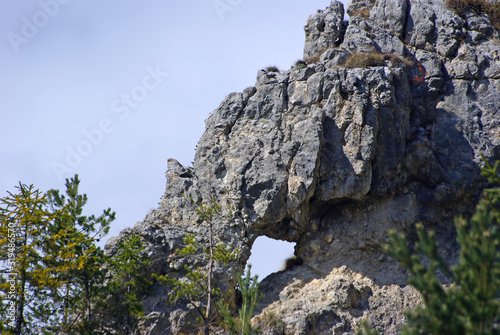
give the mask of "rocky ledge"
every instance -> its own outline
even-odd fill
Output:
[[[266,334],[353,334],[362,319],[367,319],[384,334],[395,334],[404,322],[404,310],[419,303],[419,295],[406,284],[407,272],[382,252],[382,245],[388,242],[386,230],[394,227],[414,239],[414,225],[419,221],[436,231],[443,255],[452,263],[457,253],[453,217],[459,214],[470,214],[484,185],[480,176],[481,154],[489,161],[500,160],[500,36],[486,16],[470,11],[459,17],[441,0],[352,0],[348,9],[349,21],[345,21],[343,4],[334,0],[328,8],[311,15],[305,26],[306,37],[303,63],[286,71],[258,70],[256,85],[238,93],[230,93],[206,121],[206,130],[199,142],[193,168],[186,168],[173,159],[169,160],[165,193],[158,207],[143,220],[107,243],[107,252],[112,253],[117,240],[134,231],[142,236],[152,261],[151,272],[183,276],[182,262],[172,260],[173,251],[181,246],[185,233],[195,233],[201,247],[208,243],[207,226],[198,220],[195,203],[214,201],[222,205],[224,213],[214,224],[215,239],[238,251],[238,260],[227,266],[217,264],[215,274],[219,287],[225,291],[234,287],[237,274],[243,271],[253,243],[258,236],[296,242],[295,256],[303,261],[287,270],[272,274],[262,281],[261,288],[265,295],[254,320]],[[139,334],[164,334],[189,333],[188,322],[195,315],[186,304],[169,305],[167,288],[157,285],[144,301],[147,318]]]

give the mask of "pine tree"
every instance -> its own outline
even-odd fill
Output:
[[[254,314],[257,303],[262,299],[263,295],[258,293],[260,285],[258,281],[258,275],[251,277],[251,265],[248,265],[245,277],[240,276],[238,279],[238,288],[242,296],[242,303],[238,312],[239,320],[234,319],[228,304],[224,304],[223,301],[219,301],[217,305],[220,313],[223,318],[222,324],[227,328],[232,335],[248,335],[252,334],[252,329],[251,320]]]
[[[108,232],[110,224],[115,219],[115,213],[108,208],[99,216],[82,214],[87,201],[87,196],[78,192],[80,180],[76,177],[66,180],[66,192],[63,196],[56,189],[43,193],[31,186],[19,184],[17,193],[8,192],[8,196],[0,199],[0,293],[0,333],[5,334],[131,334],[136,329],[143,308],[140,299],[151,284],[147,275],[148,260],[143,253],[144,247],[139,237],[133,234],[119,243],[115,255],[108,257],[96,243]]]
[[[147,293],[152,284],[151,275],[148,268],[151,263],[148,258],[144,253],[145,248],[139,235],[133,233],[120,240],[117,244],[116,253],[109,257],[106,264],[107,281],[105,287],[105,292],[100,296],[96,305],[97,318],[99,322],[101,332],[104,333],[109,329],[113,330],[114,335],[124,334],[123,335],[133,334],[137,328],[144,312],[143,306],[141,302],[141,297]]]
[[[83,208],[87,201],[87,196],[77,194],[80,181],[77,176],[66,180],[66,197],[53,190],[43,193],[31,186],[19,184],[17,193],[8,192],[8,196],[1,199],[0,215],[1,219],[0,232],[0,261],[7,266],[0,274],[1,315],[9,315],[9,318],[2,318],[0,325],[5,333],[18,334],[61,334],[78,332],[82,334],[91,334],[96,325],[92,310],[93,300],[100,292],[104,278],[102,267],[105,261],[104,253],[95,243],[106,234],[115,214],[108,209],[99,217],[82,215]],[[15,314],[10,317],[15,306]]]
[[[46,241],[48,248],[46,252],[49,260],[44,264],[57,282],[58,288],[52,291],[53,306],[58,309],[59,322],[54,331],[70,333],[74,331],[91,334],[98,327],[93,310],[94,298],[102,294],[102,285],[105,279],[105,274],[101,266],[107,261],[103,250],[95,244],[109,231],[110,224],[115,218],[115,213],[108,208],[98,218],[94,215],[88,216],[83,215],[83,207],[87,204],[88,199],[86,194],[81,195],[78,190],[80,182],[78,175],[66,181],[66,196],[60,194],[58,190],[50,190],[49,195],[49,202],[55,218],[50,228]]]
[[[184,301],[193,307],[198,313],[203,323],[204,334],[208,335],[210,328],[210,322],[213,312],[214,299],[220,299],[222,295],[220,291],[214,284],[214,278],[213,274],[214,266],[214,262],[226,264],[237,259],[237,250],[231,250],[221,243],[215,245],[213,230],[214,220],[220,215],[222,210],[221,206],[212,200],[211,205],[200,204],[196,211],[199,218],[209,226],[208,236],[209,244],[207,248],[203,249],[203,253],[198,253],[198,243],[194,234],[186,234],[183,240],[185,246],[181,249],[177,249],[175,253],[175,257],[189,257],[194,258],[198,261],[207,263],[205,270],[201,267],[194,268],[188,265],[183,266],[186,273],[185,278],[178,278],[169,275],[153,276],[161,284],[166,285],[172,289],[172,293],[170,297],[170,302]]]
[[[404,235],[391,230],[389,234],[392,243],[385,248],[387,253],[394,258],[412,274],[408,282],[421,293],[424,305],[406,313],[408,322],[402,331],[403,334],[454,334],[500,334],[500,187],[499,161],[493,166],[487,163],[481,172],[494,187],[486,189],[472,217],[468,220],[462,217],[456,218],[457,239],[461,247],[458,263],[452,267],[439,257],[434,231],[427,232],[422,223],[416,226],[419,241],[415,243],[415,249],[419,254],[412,253]],[[451,285],[446,289],[435,275],[438,270],[450,279]],[[429,265],[425,267],[422,256],[428,259]]]
[[[0,231],[0,260],[2,267],[0,274],[0,314],[4,317],[0,318],[0,329],[3,334],[40,334],[46,322],[42,316],[42,310],[50,301],[46,293],[54,286],[54,282],[45,277],[45,268],[40,264],[44,256],[44,249],[43,245],[49,223],[53,218],[46,209],[47,199],[47,194],[41,192],[32,185],[28,186],[20,183],[16,193],[8,192],[8,196],[1,199],[0,216],[1,220]]]

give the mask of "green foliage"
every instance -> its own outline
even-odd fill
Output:
[[[123,242],[114,258],[109,259],[96,244],[108,231],[115,214],[108,208],[99,216],[83,216],[83,208],[87,202],[87,196],[78,192],[80,181],[77,176],[66,180],[66,192],[63,196],[56,189],[43,193],[31,186],[19,184],[17,193],[8,192],[7,196],[0,200],[0,264],[5,265],[0,271],[0,315],[5,316],[0,319],[0,330],[2,334],[107,334],[106,326],[108,322],[100,311],[117,312],[125,318],[140,314],[142,307],[138,300],[138,294],[148,284],[141,275],[148,262],[137,256],[141,249],[136,236]],[[123,293],[124,298],[117,306],[109,304],[108,297]],[[116,327],[113,334],[129,334],[128,330],[122,333]]]
[[[301,70],[306,68],[307,67],[307,63],[305,61],[301,60],[297,60],[294,65],[295,66],[295,70]]]
[[[88,199],[86,194],[80,195],[78,190],[80,182],[78,175],[66,181],[66,195],[61,195],[58,190],[49,190],[49,202],[54,219],[48,230],[46,252],[49,261],[45,263],[49,273],[56,274],[53,279],[57,282],[57,289],[51,291],[52,306],[57,310],[53,312],[62,316],[59,326],[52,331],[90,333],[97,328],[97,322],[93,308],[95,298],[102,293],[102,284],[106,278],[102,266],[106,260],[104,253],[96,244],[109,230],[110,224],[115,218],[115,213],[108,208],[99,216],[92,215],[88,216],[83,215],[83,208],[86,204]]]
[[[3,205],[0,209],[2,238],[0,242],[1,260],[11,265],[1,274],[2,308],[11,308],[15,305],[15,326],[9,322],[10,330],[3,322],[2,326],[6,333],[23,334],[58,333],[89,330],[94,321],[92,317],[92,297],[99,289],[96,285],[102,277],[101,264],[104,255],[102,251],[95,246],[95,241],[106,233],[115,215],[108,209],[99,217],[82,215],[82,210],[87,201],[87,196],[78,195],[79,178],[75,177],[66,181],[66,197],[60,195],[58,191],[52,190],[44,194],[34,188],[20,183],[17,195],[8,191],[8,196],[0,200]],[[10,293],[15,285],[15,295]],[[9,273],[15,274],[14,279]]]
[[[208,280],[206,272],[200,267],[194,268],[188,265],[184,265],[184,269],[186,273],[185,278],[178,278],[167,275],[163,275],[159,276],[154,274],[153,276],[160,284],[165,285],[171,288],[172,292],[170,296],[170,302],[174,304],[179,301],[182,301],[191,304],[199,313],[203,319],[205,315],[205,310],[201,301],[206,294],[207,290],[207,284]],[[196,255],[198,248],[198,243],[194,234],[186,234],[183,240],[185,246],[181,249],[176,249],[175,255],[183,257]],[[209,257],[205,252],[203,255],[204,258]],[[220,292],[213,292],[214,294],[218,294]]]
[[[208,275],[207,270],[200,267],[195,268],[188,265],[184,265],[184,269],[186,273],[185,277],[178,278],[167,275],[157,275],[153,274],[153,277],[159,281],[159,283],[172,288],[172,293],[170,296],[170,302],[174,303],[181,301],[192,304],[203,318],[205,314],[205,308],[202,301],[206,297],[207,291]],[[194,234],[186,234],[183,240],[185,246],[181,249],[176,249],[175,255],[184,257],[197,255],[198,247],[198,243]],[[213,259],[223,264],[227,264],[232,261],[236,260],[237,252],[232,251],[223,244],[219,244],[213,249],[215,250]],[[203,250],[202,257],[207,263],[210,257],[208,248]],[[221,296],[221,291],[215,288],[211,292],[216,296]]]
[[[170,302],[174,303],[182,301],[194,307],[204,324],[205,334],[208,334],[210,318],[212,314],[212,299],[220,300],[222,296],[220,291],[213,282],[213,263],[216,262],[223,264],[228,264],[237,259],[237,250],[232,250],[228,248],[222,243],[214,244],[213,225],[216,218],[222,215],[222,207],[212,199],[211,205],[199,204],[196,210],[196,213],[200,220],[207,223],[209,228],[209,246],[199,253],[199,245],[195,235],[191,234],[186,234],[183,239],[184,245],[183,249],[176,249],[174,257],[190,257],[198,262],[206,265],[205,267],[199,266],[195,268],[188,265],[184,265],[186,276],[178,278],[170,275],[152,275],[158,282],[171,288]]]
[[[117,244],[116,253],[109,258],[107,264],[107,281],[105,295],[102,295],[96,304],[98,308],[97,315],[101,329],[113,329],[114,334],[132,334],[137,327],[144,312],[143,306],[141,302],[141,297],[149,292],[152,283],[148,269],[151,263],[144,253],[145,248],[139,235],[133,233],[120,240]]]
[[[57,285],[46,272],[42,262],[45,256],[44,251],[45,233],[48,228],[48,224],[53,218],[46,207],[48,195],[35,189],[33,185],[29,186],[19,183],[16,193],[8,192],[8,196],[1,199],[0,216],[1,220],[0,231],[0,261],[3,266],[0,273],[0,314],[4,317],[0,318],[0,329],[3,334],[39,334],[45,322],[42,318],[43,311],[50,306],[50,300],[47,293]]]
[[[239,320],[234,319],[227,303],[226,305],[221,301],[218,302],[219,311],[223,318],[222,324],[227,328],[231,335],[235,335],[239,334],[244,335],[248,335],[252,334],[252,329],[251,320],[254,314],[255,308],[259,301],[262,299],[263,295],[259,293],[259,284],[257,275],[253,277],[251,275],[251,265],[248,265],[246,275],[243,279],[242,275],[238,279],[238,288],[242,295],[242,304],[239,310]]]
[[[500,171],[499,173],[500,165],[500,161],[497,161],[494,165],[490,165],[490,164],[486,162],[484,167],[481,172],[482,176],[486,177],[490,184],[497,186],[491,188],[485,189],[484,194],[484,200],[492,209],[491,214],[495,217],[497,221],[500,221],[500,189],[497,185],[500,185]]]
[[[415,243],[415,250],[429,260],[427,267],[420,256],[411,252],[404,235],[392,231],[388,232],[393,245],[386,247],[386,252],[413,274],[409,281],[421,294],[425,305],[407,313],[407,324],[403,330],[402,334],[500,334],[499,324],[500,320],[500,210],[500,186],[499,162],[493,166],[486,164],[481,173],[496,187],[485,190],[484,195],[477,206],[474,214],[468,221],[462,217],[456,218],[457,239],[461,246],[458,264],[450,268],[439,256],[434,231],[427,232],[421,223],[416,226],[419,241]],[[438,270],[451,279],[452,285],[446,289],[435,276]]]
[[[197,216],[203,221],[207,221],[211,223],[214,217],[220,214],[222,210],[222,207],[212,199],[210,205],[205,204],[203,203],[198,205],[196,212]]]
[[[195,254],[198,247],[198,243],[196,240],[196,236],[193,234],[186,234],[183,240],[184,245],[183,249],[176,249],[176,254],[180,256],[184,256],[193,255]]]

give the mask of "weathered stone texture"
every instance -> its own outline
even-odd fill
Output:
[[[381,246],[388,241],[385,230],[395,228],[413,236],[415,223],[420,222],[436,230],[443,256],[452,262],[458,249],[454,237],[453,216],[471,213],[483,187],[480,176],[481,154],[491,161],[500,159],[500,36],[485,16],[473,13],[460,17],[446,7],[442,0],[390,0],[368,1],[352,0],[348,9],[351,19],[346,29],[343,4],[335,1],[326,9],[312,15],[305,26],[306,38],[304,56],[315,60],[303,69],[278,72],[258,71],[255,87],[246,88],[243,93],[230,93],[206,121],[206,130],[199,142],[193,168],[186,168],[173,159],[169,160],[166,191],[158,207],[132,229],[124,230],[120,236],[136,231],[143,236],[152,260],[151,272],[182,276],[182,265],[190,259],[178,260],[171,257],[186,233],[195,233],[201,246],[208,244],[207,225],[197,218],[195,204],[213,199],[222,205],[224,213],[214,224],[215,239],[240,252],[238,261],[228,266],[217,265],[215,275],[222,290],[234,287],[236,275],[244,269],[253,242],[259,235],[296,242],[296,256],[304,261],[288,270],[275,273],[263,280],[262,288],[266,296],[260,305],[255,321],[269,334],[354,334],[362,319],[366,318],[384,334],[395,334],[404,322],[403,310],[419,303],[418,294],[406,284],[407,272],[383,254]],[[159,286],[145,300],[147,319],[140,334],[165,334],[185,332],[194,314],[187,305],[169,306],[166,288]],[[386,66],[347,69],[341,65],[352,54],[372,51],[395,54],[407,62],[387,62]],[[282,320],[271,326],[267,315],[279,316]],[[112,253],[118,237],[110,240],[106,249]]]

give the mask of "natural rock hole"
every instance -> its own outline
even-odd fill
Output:
[[[293,256],[294,253],[295,243],[272,239],[265,236],[259,236],[254,242],[251,251],[251,255],[247,263],[252,265],[251,273],[258,276],[259,281],[261,281],[270,274],[278,271],[282,269],[286,259]]]

